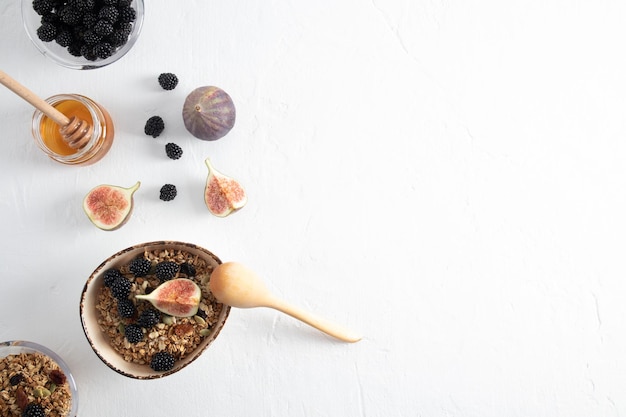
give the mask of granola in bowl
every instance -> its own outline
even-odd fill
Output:
[[[24,341],[11,341],[0,344],[0,415],[8,417],[15,416],[43,414],[48,417],[75,417],[77,410],[77,392],[75,383],[67,366],[60,357],[50,350],[36,343]]]
[[[197,358],[218,335],[229,313],[229,307],[216,301],[208,287],[211,271],[222,262],[207,250],[191,244],[178,242],[151,242],[126,249],[114,255],[99,266],[89,279],[83,291],[81,302],[81,318],[86,336],[95,352],[106,365],[125,376],[141,379],[158,378],[176,372]],[[160,312],[148,301],[135,298],[136,295],[148,294],[164,282],[181,278],[191,280],[201,288],[201,296],[197,313],[189,317],[178,317]]]

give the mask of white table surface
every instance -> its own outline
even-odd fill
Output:
[[[25,339],[47,345],[68,361],[80,388],[80,416],[479,416],[622,416],[626,414],[626,292],[624,256],[626,229],[626,3],[622,1],[355,1],[148,1],[143,32],[134,49],[116,64],[96,71],[70,71],[47,60],[33,47],[22,28],[18,0],[3,0],[0,6],[0,67],[42,96],[74,92],[92,97],[111,112],[117,128],[114,146],[104,160],[90,167],[67,167],[49,160],[37,149],[28,129],[33,109],[7,90],[0,91],[1,240],[0,340]],[[289,317],[269,309],[233,310],[220,337],[192,366],[162,380],[143,382],[119,376],[103,364],[90,349],[79,322],[78,303],[85,279],[110,254],[139,242],[171,239],[195,243],[216,253],[223,261],[236,260],[257,271],[277,295],[364,333],[362,342],[342,344]],[[179,113],[186,94],[201,85],[217,85],[232,95],[238,111],[235,128],[219,142],[203,142],[186,133]],[[82,211],[84,193],[101,182],[129,186],[141,180],[131,221],[114,233],[94,228]],[[226,219],[211,216],[202,202],[207,156],[217,168],[241,181],[250,196],[246,207]],[[166,131],[157,140],[143,134],[146,118],[158,114],[167,122]],[[155,80],[160,72],[175,72],[181,80],[175,91],[162,91]],[[180,193],[173,202],[160,202],[157,191],[165,183],[176,184]],[[166,159],[163,147],[171,141],[185,149],[182,160]]]

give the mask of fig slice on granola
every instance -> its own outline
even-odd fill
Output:
[[[189,317],[193,316],[197,313],[201,297],[201,289],[196,283],[189,279],[185,278],[180,278],[167,281],[158,286],[155,290],[148,294],[142,295],[136,295],[135,298],[149,301],[156,308],[160,311],[171,316],[182,317]]]

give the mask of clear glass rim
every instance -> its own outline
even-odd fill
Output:
[[[13,340],[0,343],[0,357],[5,357],[11,354],[28,353],[40,353],[45,355],[52,359],[61,369],[65,374],[71,393],[71,405],[68,417],[76,417],[78,408],[78,392],[76,383],[68,365],[60,356],[50,349],[38,343],[22,340]]]

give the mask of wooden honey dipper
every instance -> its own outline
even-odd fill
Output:
[[[60,128],[60,133],[64,141],[72,148],[78,150],[85,146],[89,141],[93,132],[93,125],[74,116],[69,118],[47,102],[36,95],[31,91],[4,72],[0,69],[0,83],[32,105],[55,122]]]

